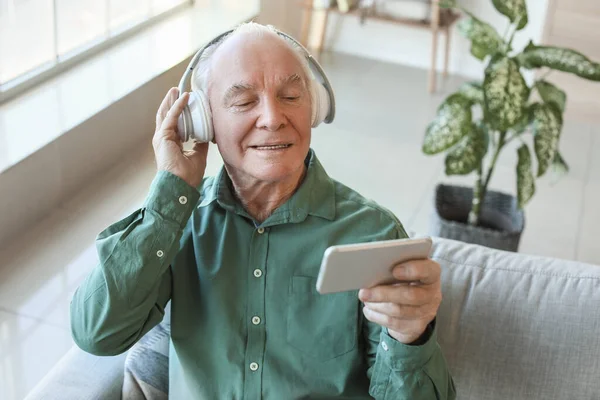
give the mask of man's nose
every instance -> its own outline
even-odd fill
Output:
[[[278,99],[268,96],[262,101],[260,109],[260,115],[257,121],[258,128],[265,129],[271,131],[276,131],[284,127],[286,122],[286,118],[281,106],[277,100]]]

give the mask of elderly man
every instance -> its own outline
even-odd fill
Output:
[[[158,111],[153,143],[158,171],[142,208],[100,233],[97,242],[100,263],[76,292],[71,304],[72,331],[76,343],[87,352],[99,355],[116,355],[125,351],[163,319],[165,305],[171,301],[170,397],[177,399],[270,399],[283,400],[305,398],[454,399],[455,388],[436,338],[435,318],[441,299],[439,265],[429,259],[397,266],[393,273],[398,280],[413,282],[322,296],[314,288],[324,250],[331,245],[403,238],[408,237],[399,221],[388,211],[329,177],[311,149],[311,100],[307,70],[291,43],[267,27],[250,23],[239,28],[213,47],[196,81],[204,80],[212,112],[215,140],[225,165],[215,177],[204,178],[208,143],[196,143],[191,151],[184,151],[177,130],[177,119],[188,101],[188,93],[179,96],[176,88],[169,90]]]

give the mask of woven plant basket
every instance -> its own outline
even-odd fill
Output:
[[[430,235],[476,244],[498,249],[517,252],[520,240],[525,224],[523,211],[518,208],[516,197],[493,191],[488,191],[482,207],[480,226],[471,226],[467,224],[468,215],[471,208],[473,193],[472,188],[451,185],[439,184],[436,188],[434,210],[430,225]]]

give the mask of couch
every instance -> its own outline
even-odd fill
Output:
[[[486,400],[551,399],[600,399],[600,267],[577,262],[506,252],[444,239],[434,238],[432,257],[442,265],[443,300],[438,317],[438,330],[439,340],[455,382],[459,399]],[[98,357],[87,354],[74,347],[34,389],[27,399],[118,399],[121,395],[126,354],[113,357]]]

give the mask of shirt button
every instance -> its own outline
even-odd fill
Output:
[[[381,345],[384,350],[387,351],[389,350],[389,348],[386,342],[382,342]]]
[[[158,250],[156,254],[159,258],[162,257],[163,257],[164,253],[162,250]]]
[[[263,234],[265,230],[263,227],[261,227],[257,229],[257,231],[259,234]]]
[[[259,325],[261,321],[260,317],[256,316],[255,315],[252,319],[252,323],[255,325]]]
[[[187,197],[185,196],[180,196],[179,199],[180,204],[185,205],[187,202]]]
[[[262,271],[259,269],[255,269],[254,272],[254,276],[258,278],[262,276]]]
[[[250,364],[250,369],[253,371],[257,371],[259,367],[260,366],[256,363],[254,362]]]

